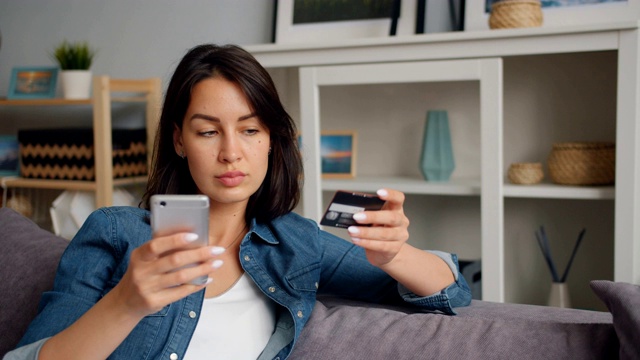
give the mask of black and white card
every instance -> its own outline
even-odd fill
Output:
[[[341,191],[337,191],[322,218],[320,223],[321,225],[338,227],[343,228],[358,224],[353,218],[354,214],[359,212],[366,211],[380,210],[385,202],[376,195],[372,194],[353,192]]]

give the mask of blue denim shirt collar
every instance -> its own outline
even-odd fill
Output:
[[[255,233],[259,238],[272,245],[279,244],[277,237],[273,233],[268,225],[261,223],[257,222],[255,218],[251,220],[250,233]]]

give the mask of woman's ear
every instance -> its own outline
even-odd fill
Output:
[[[174,124],[173,138],[174,148],[176,152],[180,157],[184,158],[185,154],[184,155],[184,150],[181,133],[181,129],[176,125],[178,124]]]

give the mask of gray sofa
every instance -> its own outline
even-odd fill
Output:
[[[413,308],[372,304],[328,297],[320,297],[312,315],[290,357],[296,359],[450,359],[640,359],[640,286],[606,281],[593,281],[590,285],[612,313],[528,305],[495,303],[474,300],[471,306],[457,309],[458,316],[448,316],[437,313],[421,312]],[[0,299],[0,358],[16,345],[37,310],[40,294],[51,287],[57,263],[68,242],[40,228],[34,223],[10,209],[0,208]]]

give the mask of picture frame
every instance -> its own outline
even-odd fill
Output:
[[[272,42],[279,44],[318,42],[330,42],[338,40],[378,37],[389,37],[392,21],[391,17],[374,19],[329,21],[309,23],[294,23],[294,10],[295,0],[276,0],[274,12],[274,24]],[[399,16],[395,32],[396,36],[414,35],[416,27],[416,14],[417,0],[401,0]],[[358,2],[363,2],[363,0],[352,0]]]
[[[593,1],[579,0],[577,4],[575,0],[560,0],[554,2],[554,6],[544,6],[543,0],[543,20],[542,27],[554,27],[587,25],[601,23],[611,23],[627,21],[637,21],[640,14],[640,0],[620,0],[614,1],[608,0],[598,0],[599,3],[594,4]],[[476,1],[467,1],[465,12],[465,31],[484,30],[488,30],[489,13],[486,10],[487,2],[492,0],[480,0]]]
[[[7,98],[10,99],[38,99],[55,98],[56,92],[59,67],[49,66],[41,66],[39,67],[13,67],[10,81],[10,85]]]
[[[17,137],[12,135],[0,135],[0,177],[5,176],[19,176],[19,143]]]
[[[357,140],[357,135],[356,131],[340,130],[335,131],[321,131],[320,149],[322,178],[326,179],[337,178],[346,179],[356,177]]]

